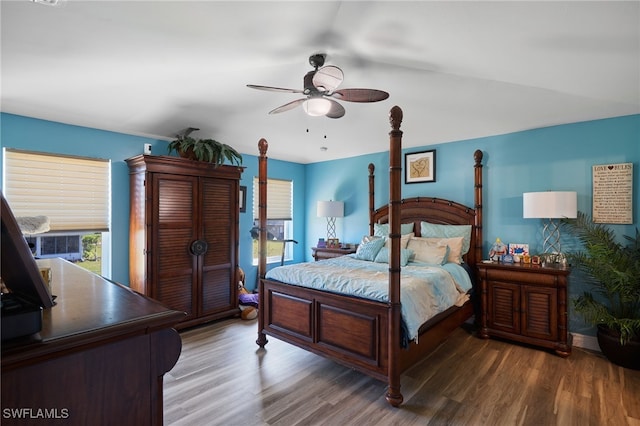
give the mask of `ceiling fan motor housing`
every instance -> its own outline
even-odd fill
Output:
[[[326,56],[326,54],[322,54],[318,53],[319,54],[310,55],[309,60],[310,65],[317,69],[318,68],[323,66],[325,62]]]

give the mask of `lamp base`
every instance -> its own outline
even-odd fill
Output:
[[[335,224],[336,218],[334,217],[327,217],[327,241],[331,240],[332,239],[336,239],[336,229]]]
[[[543,252],[548,254],[557,253],[561,253],[560,236],[560,232],[558,223],[552,219],[548,219],[548,222],[545,222],[542,233],[543,239]]]

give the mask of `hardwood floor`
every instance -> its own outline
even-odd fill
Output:
[[[403,406],[394,409],[384,400],[385,384],[359,373],[271,337],[264,351],[256,346],[257,322],[230,319],[182,332],[183,350],[177,364],[164,378],[164,412],[166,425],[488,425],[640,425],[640,372],[616,367],[599,354],[576,348],[570,357],[564,359],[545,351],[496,340],[480,340],[462,327],[455,331],[446,342],[402,376]]]

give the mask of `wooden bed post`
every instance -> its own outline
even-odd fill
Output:
[[[401,177],[402,173],[401,152],[402,132],[400,128],[403,116],[402,110],[397,105],[390,110],[390,122],[392,130],[390,131],[389,168],[389,194],[390,253],[389,260],[389,306],[390,304],[388,350],[389,354],[388,371],[388,386],[386,399],[392,406],[397,407],[402,403],[403,397],[400,391],[400,370],[398,362],[401,338],[400,333],[401,325],[400,280],[400,251],[401,231],[400,227],[401,217]]]
[[[483,152],[477,149],[474,153],[474,158],[475,162],[474,169],[475,174],[474,177],[474,200],[476,213],[474,226],[475,238],[475,257],[476,261],[482,260],[483,256],[482,250],[483,248],[483,231],[482,226],[483,220],[482,215],[483,185],[482,181],[483,173],[483,164],[482,166]],[[475,269],[475,265],[471,265]]]
[[[373,213],[375,210],[375,185],[374,187],[375,177],[374,173],[375,169],[375,165],[371,162],[368,166],[369,174],[369,218],[370,216],[369,225],[369,235],[374,235]]]
[[[474,206],[475,210],[474,235],[475,246],[474,251],[474,257],[476,262],[480,262],[483,258],[483,216],[482,212],[483,208],[483,164],[482,166],[483,152],[477,149],[474,153]],[[486,320],[482,318],[486,314],[480,307],[486,305],[488,296],[479,284],[476,288],[474,307],[474,319],[475,325],[481,329],[480,334],[482,338],[484,333],[480,324],[486,324]],[[479,275],[476,265],[470,265],[472,269],[474,278],[478,279]]]
[[[259,301],[257,306],[261,307],[265,306],[263,286],[262,280],[265,276],[266,272],[267,242],[267,158],[266,154],[268,147],[268,142],[263,138],[258,141],[259,154],[259,173],[258,182],[259,186],[258,197],[259,237],[258,243],[259,245],[258,279]],[[256,342],[260,347],[264,347],[267,342],[266,335],[263,333],[264,327],[263,315],[258,315],[258,337]]]

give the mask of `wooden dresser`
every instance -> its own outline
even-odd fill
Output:
[[[181,338],[173,327],[184,317],[184,313],[168,309],[157,302],[61,259],[39,260],[39,266],[51,267],[51,286],[56,305],[43,311],[43,327],[38,339],[29,337],[2,342],[1,377],[2,425],[47,424],[84,425],[111,425],[118,424],[163,425],[163,375],[174,367],[181,352]]]
[[[221,166],[169,156],[140,155],[127,160],[130,170],[130,285],[134,289],[165,304],[170,308],[186,312],[186,319],[177,327],[181,328],[238,314],[237,271],[239,220],[239,182],[243,168],[225,165]]]
[[[494,336],[552,349],[559,355],[565,357],[571,354],[571,336],[568,332],[567,293],[567,277],[570,272],[570,268],[559,266],[546,266],[527,264],[478,263],[481,294],[481,322],[480,337],[487,338]]]

